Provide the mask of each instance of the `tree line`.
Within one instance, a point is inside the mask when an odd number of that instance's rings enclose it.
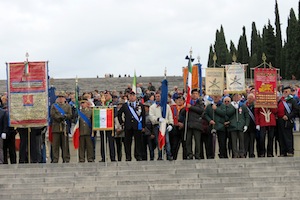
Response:
[[[226,64],[232,63],[232,58],[235,54],[237,58],[237,62],[245,64],[249,64],[247,68],[246,74],[248,78],[250,77],[251,69],[261,64],[262,62],[262,54],[265,53],[266,57],[266,63],[270,64],[274,67],[280,70],[280,74],[283,79],[300,79],[300,0],[298,6],[298,15],[297,17],[292,7],[290,10],[286,32],[286,38],[283,42],[282,36],[280,19],[277,0],[275,3],[275,24],[271,24],[270,20],[268,20],[268,24],[263,27],[262,33],[258,32],[255,22],[252,22],[252,27],[250,45],[250,50],[247,43],[246,29],[243,26],[242,30],[242,34],[239,39],[237,48],[231,39],[230,41],[229,50],[226,41],[223,27],[221,24],[220,30],[216,30],[216,37],[214,45],[210,45],[208,63],[207,67],[212,67],[214,62],[213,59],[214,53],[217,56],[216,67]]]

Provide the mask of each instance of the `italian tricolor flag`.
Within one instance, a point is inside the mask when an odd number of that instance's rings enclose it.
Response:
[[[96,106],[93,110],[93,129],[104,130],[113,130],[114,128],[114,109],[112,108],[96,108]]]
[[[188,67],[187,87],[186,105],[190,103],[191,99],[192,82],[192,63],[191,58],[189,58]],[[186,111],[188,111],[188,109],[186,106]]]

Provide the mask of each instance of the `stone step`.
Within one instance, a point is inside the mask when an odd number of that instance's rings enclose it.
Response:
[[[2,188],[0,195],[0,199],[92,199],[90,198],[103,199],[295,199],[299,199],[300,191],[299,167],[300,163],[300,157],[295,158],[228,159],[224,160],[218,159],[213,160],[187,161],[120,162],[108,163],[79,163],[57,164],[34,164],[0,165],[0,188]]]

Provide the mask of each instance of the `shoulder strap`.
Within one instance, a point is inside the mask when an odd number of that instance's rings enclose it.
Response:
[[[78,109],[78,113],[80,117],[81,118],[88,124],[89,128],[93,128],[92,127],[91,121],[87,118],[88,117],[84,114],[79,110]]]
[[[62,114],[60,115],[65,115],[66,114],[64,110],[56,103],[55,102],[54,107]]]

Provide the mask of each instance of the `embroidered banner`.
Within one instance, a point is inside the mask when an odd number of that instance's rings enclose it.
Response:
[[[255,107],[276,108],[277,106],[277,70],[272,68],[255,68],[254,71],[255,90],[256,100]]]
[[[232,94],[237,93],[244,93],[246,89],[245,88],[245,65],[239,64],[236,64],[232,65],[227,65],[225,66],[226,72],[226,88],[228,91],[228,92]]]
[[[113,130],[114,128],[114,108],[109,108],[93,107],[93,130]]]
[[[206,94],[209,95],[223,95],[224,85],[224,68],[207,68],[206,71],[206,77],[205,81],[206,89]]]
[[[13,127],[32,127],[47,126],[48,122],[48,69],[47,62],[18,62],[16,63],[7,63],[8,96],[9,110],[9,125]]]

